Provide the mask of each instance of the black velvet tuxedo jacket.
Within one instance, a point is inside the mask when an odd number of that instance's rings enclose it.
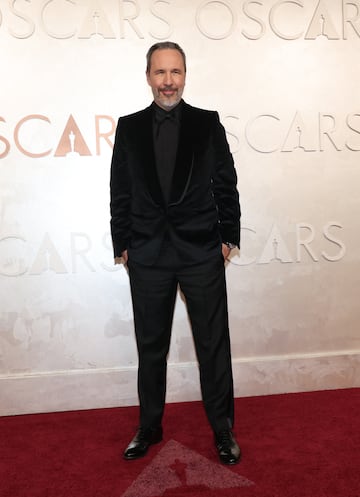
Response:
[[[183,102],[178,148],[169,201],[165,204],[156,168],[153,138],[153,118],[151,106],[136,113],[120,118],[117,127],[112,159],[110,188],[111,198],[111,231],[115,257],[119,257],[126,248],[130,260],[147,265],[155,264],[165,238],[174,244],[182,261],[186,264],[197,263],[221,253],[221,241],[230,242],[239,245],[240,235],[240,211],[236,172],[223,127],[220,123],[218,113],[193,107]]]

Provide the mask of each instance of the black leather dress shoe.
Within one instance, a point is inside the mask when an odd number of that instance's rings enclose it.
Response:
[[[135,436],[125,450],[123,455],[124,459],[129,460],[133,460],[144,456],[147,452],[150,445],[158,443],[162,440],[163,431],[161,426],[156,428],[149,428],[145,429],[141,427],[138,430]]]
[[[224,430],[215,434],[215,442],[218,453],[219,458],[222,463],[228,465],[232,465],[236,464],[240,461],[241,457],[241,450],[234,437],[230,430]]]

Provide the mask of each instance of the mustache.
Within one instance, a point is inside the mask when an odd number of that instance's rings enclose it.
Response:
[[[178,91],[178,88],[177,87],[169,86],[164,86],[166,87],[159,88],[158,92],[159,91]]]

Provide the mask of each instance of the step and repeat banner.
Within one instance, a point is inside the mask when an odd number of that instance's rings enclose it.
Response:
[[[184,99],[194,106],[218,110],[236,163],[242,210],[242,246],[226,265],[236,396],[354,386],[359,384],[360,317],[358,294],[360,286],[359,253],[360,183],[360,0],[13,0],[0,0],[0,397],[0,414],[136,404],[136,356],[128,276],[123,266],[114,266],[109,229],[109,170],[117,118],[149,105],[153,97],[145,79],[145,53],[154,42],[165,40],[177,41],[187,53],[188,71]],[[197,366],[186,309],[180,294],[177,302],[169,360],[168,401],[200,399]]]

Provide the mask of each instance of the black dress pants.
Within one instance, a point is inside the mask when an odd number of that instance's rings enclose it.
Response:
[[[140,425],[145,428],[156,427],[161,424],[165,403],[166,385],[167,357],[169,349],[174,308],[178,284],[184,295],[190,320],[199,367],[201,391],[204,405],[210,424],[215,432],[232,427],[234,418],[233,382],[231,361],[224,262],[220,249],[218,256],[195,265],[185,265],[179,260],[175,250],[169,245],[164,247],[157,264],[153,266],[147,266],[133,262],[129,256],[128,266],[133,306],[135,331],[138,353],[138,392],[140,404]]]

